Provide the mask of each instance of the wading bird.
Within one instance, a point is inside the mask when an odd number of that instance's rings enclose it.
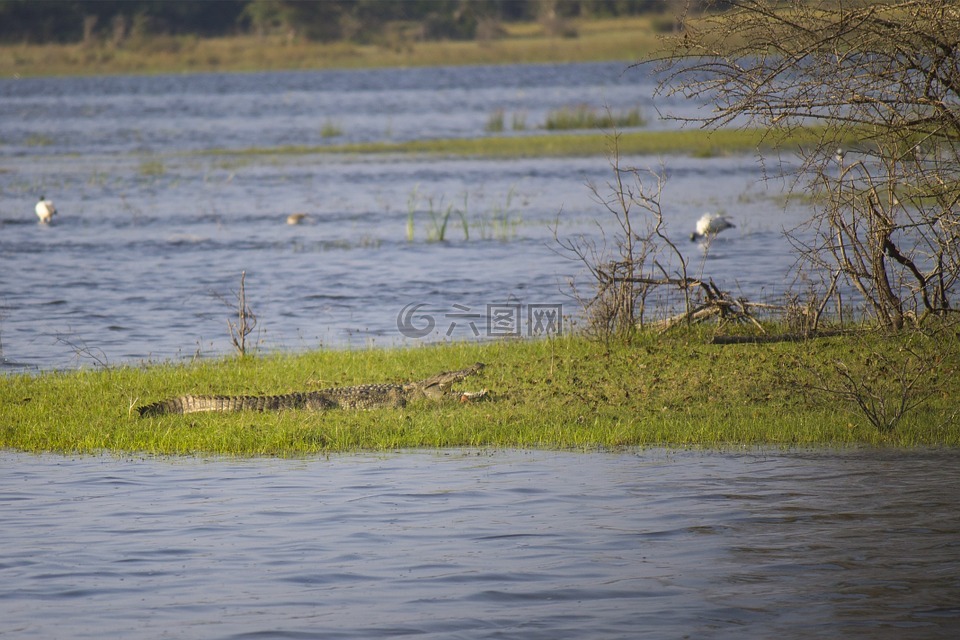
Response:
[[[42,194],[35,207],[35,211],[41,223],[48,224],[51,222],[52,218],[57,212],[55,205],[50,201],[45,198]]]
[[[701,238],[712,237],[725,230],[736,226],[724,216],[717,214],[706,213],[696,222],[696,229],[690,236],[690,241],[695,241]]]

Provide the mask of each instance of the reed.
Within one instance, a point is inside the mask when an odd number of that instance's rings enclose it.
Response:
[[[497,109],[488,121],[488,126],[486,130],[489,132],[503,132],[505,129],[505,111],[502,109]],[[513,131],[523,131],[527,130],[526,113],[521,111],[512,113],[510,120],[510,129]]]
[[[479,238],[486,240],[495,239],[506,241],[515,237],[523,218],[514,210],[512,203],[517,191],[513,187],[507,192],[503,203],[497,203],[490,210],[471,214],[469,206],[469,191],[462,194],[463,204],[461,208],[450,204],[444,207],[445,195],[438,196],[422,194],[417,184],[408,196],[407,207],[406,238],[408,243],[416,240],[416,221],[418,217],[426,217],[426,242],[445,242],[450,221],[454,217],[459,220],[464,240],[469,242],[472,229],[478,230]],[[421,201],[425,208],[421,210]]]
[[[415,237],[415,214],[417,209],[418,193],[419,185],[416,185],[408,197],[407,205],[408,207],[408,214],[406,228],[406,238],[408,243],[414,241]]]
[[[543,128],[550,131],[599,129],[606,130],[635,128],[647,125],[639,108],[618,112],[608,109],[602,111],[584,104],[572,107],[565,107],[548,112]],[[503,133],[506,129],[506,111],[500,107],[490,114],[484,129],[488,133]],[[511,115],[511,130],[516,131],[523,131],[527,130],[526,113],[516,112]]]
[[[498,203],[485,215],[481,215],[472,223],[479,229],[480,237],[484,239],[494,239],[502,241],[507,241],[516,237],[518,227],[522,224],[522,216],[513,209],[512,203],[516,193],[515,187],[511,187],[508,191],[502,204]]]
[[[432,199],[430,199],[428,211],[430,218],[430,224],[427,236],[428,242],[445,241],[446,229],[451,215],[453,211],[453,205],[449,205],[442,213],[434,208]],[[441,207],[442,205],[442,197],[441,199]]]
[[[342,128],[336,123],[330,120],[326,120],[321,128],[320,132],[321,138],[332,138],[342,136],[343,132]]]
[[[636,108],[621,112],[614,111],[609,109],[601,110],[583,104],[573,107],[566,107],[552,111],[547,116],[544,128],[548,130],[572,130],[603,129],[608,130],[640,127],[645,125],[646,121],[639,108]]]
[[[420,209],[420,203],[422,199],[426,207],[424,212],[428,217],[426,238],[428,242],[444,242],[451,217],[455,215],[460,220],[465,240],[469,240],[469,223],[467,217],[467,210],[468,194],[464,193],[464,205],[462,209],[458,208],[451,204],[444,207],[443,202],[445,198],[441,195],[439,199],[432,195],[420,195],[418,184],[408,197],[408,213],[406,229],[406,237],[408,242],[413,242],[415,238],[415,220]]]
[[[505,111],[502,109],[497,109],[489,116],[485,127],[485,131],[491,133],[502,133],[505,129]]]
[[[512,120],[512,129],[515,131],[523,131],[527,129],[526,120],[526,114],[521,112],[513,113]]]
[[[717,346],[708,342],[713,329],[699,328],[668,335],[638,334],[633,341],[601,343],[574,336],[516,342],[460,343],[386,350],[325,351],[131,367],[9,376],[0,387],[0,447],[34,452],[189,455],[298,456],[325,452],[427,447],[561,448],[587,450],[643,446],[960,446],[955,400],[960,389],[960,376],[953,375],[960,361],[956,340],[923,335],[838,337],[810,341]],[[183,393],[274,394],[329,386],[418,379],[477,361],[489,365],[481,374],[462,383],[465,389],[489,388],[493,400],[471,404],[418,402],[398,410],[213,414],[137,418],[135,406]],[[946,354],[935,392],[890,430],[875,429],[845,397],[811,390],[833,361],[846,360],[853,375],[875,376],[868,359],[850,356],[866,349],[896,358],[905,345],[921,354]]]

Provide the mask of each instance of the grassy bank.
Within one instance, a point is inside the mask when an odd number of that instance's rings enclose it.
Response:
[[[577,37],[551,36],[538,24],[506,24],[503,37],[489,40],[460,42],[399,40],[375,45],[360,45],[346,42],[324,43],[287,39],[281,36],[266,37],[242,36],[228,38],[160,37],[128,41],[119,45],[97,42],[84,44],[0,45],[0,72],[2,76],[138,74],[199,72],[234,72],[347,68],[402,67],[452,65],[636,60],[655,49],[658,41],[651,26],[650,16],[573,22],[570,29]]]
[[[919,335],[894,337],[834,337],[814,341],[716,346],[702,332],[669,337],[641,336],[632,344],[604,344],[575,337],[538,341],[448,345],[392,350],[334,351],[134,368],[122,368],[4,378],[0,391],[0,447],[31,451],[82,453],[220,454],[244,456],[293,456],[323,452],[428,447],[530,447],[586,449],[634,446],[849,445],[960,446],[960,424],[951,419],[960,389],[956,337],[946,341]],[[134,406],[185,393],[270,394],[368,382],[418,379],[477,361],[489,365],[481,374],[461,384],[465,390],[490,389],[493,400],[474,404],[420,402],[399,410],[210,414],[138,418]],[[817,385],[841,389],[838,362],[869,389],[895,398],[902,389],[895,380],[898,361],[908,370],[914,355],[926,356],[947,354],[911,393],[922,393],[925,400],[892,430],[879,430],[867,421],[851,399],[814,389]],[[878,360],[887,364],[884,372],[875,371]]]

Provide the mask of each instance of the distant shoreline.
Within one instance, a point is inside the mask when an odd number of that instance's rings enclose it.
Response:
[[[136,75],[144,74],[381,68],[489,64],[590,62],[613,61],[635,62],[657,50],[660,43],[649,17],[585,20],[576,24],[576,37],[549,36],[537,24],[511,24],[502,38],[478,41],[405,41],[389,46],[335,42],[329,43],[289,40],[280,36],[211,38],[156,36],[118,46],[107,43],[82,44],[0,45],[0,77],[11,78],[54,76]]]

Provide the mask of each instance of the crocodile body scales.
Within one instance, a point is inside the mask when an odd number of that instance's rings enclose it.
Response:
[[[183,414],[199,412],[274,411],[297,409],[319,411],[338,409],[401,408],[410,401],[422,398],[440,399],[452,394],[452,385],[479,371],[485,366],[481,363],[477,363],[469,367],[455,371],[443,372],[421,381],[402,384],[389,383],[336,387],[314,391],[265,396],[235,395],[183,395],[139,407],[138,411],[141,417],[171,414]],[[483,396],[485,392],[471,396]]]

